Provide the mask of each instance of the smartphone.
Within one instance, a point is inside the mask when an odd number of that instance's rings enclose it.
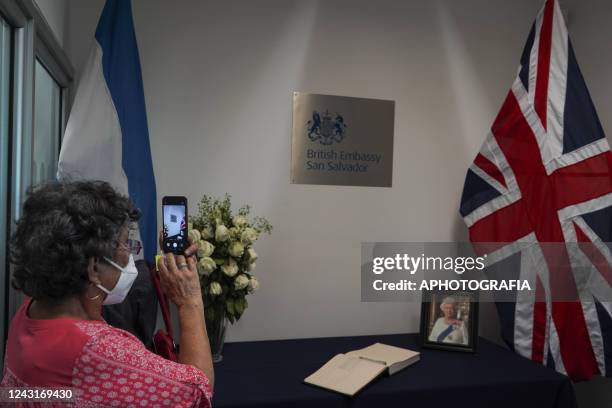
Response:
[[[188,224],[187,201],[186,197],[178,196],[165,196],[162,200],[163,230],[162,251],[167,253],[171,252],[175,254],[183,254],[188,246]]]

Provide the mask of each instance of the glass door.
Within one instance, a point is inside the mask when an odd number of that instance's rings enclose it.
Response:
[[[34,115],[32,167],[32,181],[34,185],[55,179],[56,175],[60,147],[62,110],[61,108],[62,94],[60,86],[37,58],[35,65],[34,96]]]
[[[9,170],[11,122],[11,111],[10,107],[11,93],[12,53],[12,29],[0,15],[0,347],[4,350],[4,341],[7,331],[7,316],[9,281],[9,272],[7,256],[9,229],[8,222],[10,198],[9,194],[10,188],[9,183],[10,177]]]

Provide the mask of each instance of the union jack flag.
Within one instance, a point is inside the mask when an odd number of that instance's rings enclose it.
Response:
[[[575,57],[561,9],[556,0],[547,0],[536,18],[523,51],[517,76],[480,150],[466,175],[460,211],[469,229],[469,237],[477,252],[487,252],[489,263],[503,263],[512,258],[518,259],[517,275],[534,283],[535,291],[516,294],[515,302],[497,303],[503,340],[518,354],[554,368],[576,380],[585,380],[596,374],[612,376],[612,253],[607,244],[612,242],[612,154]],[[480,248],[478,243],[490,243],[486,249]],[[588,265],[587,272],[575,265]],[[525,257],[525,248],[530,248],[530,255]]]

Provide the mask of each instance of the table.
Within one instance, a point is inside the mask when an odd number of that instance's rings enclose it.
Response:
[[[424,407],[473,408],[478,407],[511,408],[573,408],[577,406],[572,382],[566,377],[509,351],[502,347],[484,339],[480,339],[476,354],[426,349],[421,349],[418,334],[363,336],[229,343],[225,345],[222,362],[215,364],[215,392],[213,400],[213,408],[232,407],[314,407],[318,408],[335,407]],[[304,378],[315,371],[334,355],[370,345],[378,342],[421,351],[421,361],[392,376],[385,376],[377,379],[352,398],[302,383]]]

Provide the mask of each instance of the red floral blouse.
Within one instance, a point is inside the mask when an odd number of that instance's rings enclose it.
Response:
[[[112,327],[103,321],[93,321],[68,318],[37,320],[28,318],[26,313],[31,300],[27,299],[21,307],[11,323],[5,356],[4,374],[0,387],[23,387],[70,388],[73,393],[72,402],[53,404],[57,406],[96,407],[211,407],[212,392],[208,379],[203,372],[192,366],[168,361],[147,350],[139,340],[128,332]],[[22,405],[52,407],[50,403],[29,402]]]

